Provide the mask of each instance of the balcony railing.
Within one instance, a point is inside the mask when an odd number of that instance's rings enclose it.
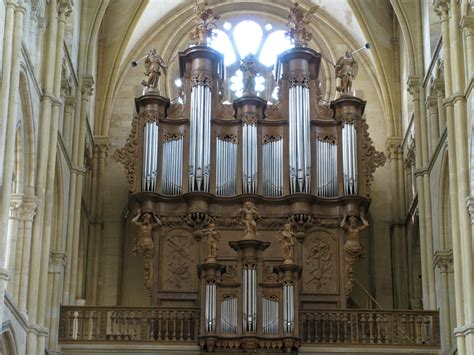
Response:
[[[318,345],[333,346],[381,346],[426,347],[435,348],[440,346],[439,325],[439,316],[437,311],[356,310],[300,311],[300,328],[301,347]],[[199,310],[195,308],[143,307],[98,307],[64,306],[61,308],[60,339],[61,343],[94,343],[107,341],[114,342],[152,342],[197,344],[199,334]]]
[[[64,342],[77,341],[85,342],[112,341],[153,342],[157,341],[168,342],[196,342],[199,317],[197,308],[184,308],[148,307],[144,308],[136,307],[132,308],[120,307],[93,307],[61,306],[60,341]]]
[[[332,310],[330,311],[304,311],[300,313],[303,343],[312,344],[385,345],[440,346],[439,325],[439,317],[438,312],[434,311],[360,310]]]

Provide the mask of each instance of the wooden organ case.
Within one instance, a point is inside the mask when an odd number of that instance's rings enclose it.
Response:
[[[219,96],[224,70],[222,55],[202,42],[179,53],[180,73],[183,85],[183,100],[172,102],[153,89],[135,100],[137,113],[126,145],[115,153],[115,158],[124,165],[129,185],[129,205],[138,234],[134,252],[143,256],[145,264],[145,284],[149,292],[151,305],[201,308],[197,331],[203,348],[207,350],[240,348],[249,351],[260,348],[291,350],[299,346],[300,340],[298,312],[303,309],[344,309],[352,288],[354,264],[359,255],[355,239],[364,222],[360,217],[370,204],[370,188],[375,168],[385,163],[385,157],[374,149],[363,114],[366,102],[350,94],[342,94],[327,107],[319,106],[318,75],[321,58],[319,53],[295,41],[295,47],[279,55],[276,73],[281,94],[279,102],[272,105],[250,91],[226,105]],[[295,237],[293,244],[279,241],[282,235]],[[349,227],[340,224],[345,215],[351,220]]]

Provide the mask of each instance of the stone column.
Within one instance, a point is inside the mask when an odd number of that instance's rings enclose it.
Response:
[[[456,323],[458,327],[464,325],[464,288],[462,275],[463,271],[462,262],[462,250],[460,231],[460,217],[459,208],[458,185],[456,173],[457,169],[456,150],[456,135],[454,121],[454,106],[452,100],[446,100],[444,104],[446,112],[446,117],[448,148],[449,172],[450,199],[451,209],[451,228],[453,251],[453,262],[455,279],[456,313]],[[451,57],[451,49],[450,44],[452,35],[449,23],[449,15],[450,5],[448,0],[436,0],[435,5],[435,10],[441,19],[441,24],[444,54],[445,97],[451,97],[453,93],[453,85],[451,68],[453,64]],[[457,349],[459,354],[466,354],[465,342],[463,336],[457,336]]]
[[[450,351],[452,344],[452,331],[456,323],[451,323],[452,317],[450,307],[449,283],[448,274],[453,272],[452,264],[453,258],[452,250],[438,250],[435,252],[434,265],[440,269],[441,288],[440,303],[440,322],[442,326],[441,335],[442,351]]]
[[[72,154],[72,162],[73,168],[71,172],[69,195],[67,235],[68,240],[66,244],[67,246],[66,252],[67,258],[67,262],[65,266],[65,279],[62,304],[74,304],[75,294],[71,292],[73,276],[73,266],[75,262],[73,257],[75,248],[79,241],[74,239],[79,235],[79,221],[74,220],[78,217],[80,218],[80,210],[82,187],[82,177],[84,171],[79,163],[79,157],[82,155],[83,160],[86,133],[88,101],[93,92],[94,79],[90,76],[82,76],[81,81],[82,88],[77,93],[76,102],[80,103],[76,112],[74,123]]]
[[[407,259],[408,251],[406,234],[405,230],[404,215],[405,208],[403,152],[401,145],[403,139],[399,137],[391,137],[387,139],[386,146],[388,153],[388,157],[390,164],[391,178],[394,182],[391,193],[393,201],[397,201],[393,206],[393,223],[391,226],[391,239],[393,254],[393,282],[396,287],[394,287],[394,307],[400,309],[407,309],[409,306],[409,292],[408,269],[408,263]]]
[[[49,330],[48,349],[49,353],[53,352],[60,355],[60,351],[58,343],[59,323],[62,286],[62,282],[64,274],[64,267],[66,259],[65,253],[61,251],[52,251],[49,262],[48,293],[46,326]]]
[[[429,145],[429,156],[431,156],[436,148],[440,134],[439,129],[438,106],[438,102],[437,97],[430,96],[426,98],[425,105],[426,103],[426,109],[428,113],[428,118],[429,116],[428,122],[430,137],[428,141]]]
[[[19,233],[18,233],[20,221],[20,217],[23,204],[23,194],[12,194],[10,198],[10,204],[8,225],[7,240],[7,253],[5,262],[5,266],[8,268],[10,276],[10,281],[8,285],[8,289],[11,295],[13,295],[14,280],[18,270],[15,269],[16,261],[15,259],[16,255],[17,244],[19,237]],[[14,301],[18,301],[17,299]]]
[[[14,25],[14,14],[17,1],[13,0],[7,0],[5,3],[5,20],[3,38],[2,67],[2,77],[0,103],[0,113],[2,118],[8,117],[8,106],[10,94],[10,80],[12,73],[12,60]],[[0,161],[4,162],[4,158],[7,124],[8,120],[4,119],[0,121]],[[2,181],[3,173],[3,163],[0,167],[0,182]]]
[[[413,102],[415,122],[415,138],[416,146],[415,155],[416,177],[418,193],[418,201],[420,221],[420,240],[421,258],[423,301],[423,309],[434,309],[436,306],[434,272],[432,265],[433,248],[432,243],[431,206],[430,186],[429,175],[427,169],[427,139],[423,131],[426,131],[426,124],[424,112],[424,107],[421,105],[423,93],[419,79],[415,77],[410,77],[408,81],[408,89],[413,98]]]
[[[20,264],[18,268],[19,275],[18,284],[18,304],[20,311],[27,313],[27,298],[29,281],[30,265],[32,234],[33,224],[36,212],[37,202],[37,197],[25,197],[23,205],[23,209],[20,216],[23,226],[23,233],[20,237],[21,242],[21,249],[18,247],[19,255],[18,260]]]
[[[439,133],[441,137],[441,135],[446,126],[446,114],[444,104],[445,92],[444,81],[438,79],[433,82],[433,89],[436,93],[437,105],[438,121]]]
[[[63,139],[67,153],[71,159],[73,141],[73,137],[74,113],[76,106],[76,99],[72,96],[66,96],[64,103],[65,106],[64,111],[64,120],[63,135]]]
[[[82,185],[82,182],[84,174],[84,154],[86,130],[88,102],[89,98],[92,94],[93,81],[91,77],[83,77],[83,90],[81,97],[80,128],[78,145],[77,146],[77,164],[76,166],[77,172],[74,210],[74,224],[71,257],[71,268],[69,282],[70,284],[68,304],[74,304],[75,300],[77,285],[77,275],[78,255],[80,231],[80,225]]]
[[[9,66],[11,62],[10,74],[2,79],[2,103],[1,111],[4,116],[2,116],[0,127],[1,140],[0,147],[2,154],[0,157],[3,167],[2,173],[0,201],[0,271],[0,316],[0,325],[3,321],[4,296],[8,274],[8,266],[6,262],[8,223],[12,177],[14,164],[15,133],[17,120],[18,96],[21,48],[23,28],[23,16],[26,9],[23,5],[17,5],[14,10],[13,17],[13,26],[10,22],[6,23],[7,26],[6,31],[14,30],[12,34],[6,33],[5,41],[13,40],[13,44],[10,51],[10,46],[6,44],[6,50],[10,57],[6,58],[7,62],[2,64]],[[7,2],[6,20],[11,21],[12,6],[14,6],[15,2]],[[9,84],[3,84],[7,79]]]

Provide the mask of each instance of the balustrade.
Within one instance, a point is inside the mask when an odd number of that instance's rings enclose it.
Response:
[[[136,341],[191,342],[197,340],[198,312],[196,308],[180,308],[152,307],[144,308],[106,307],[89,307],[61,306],[60,341]]]

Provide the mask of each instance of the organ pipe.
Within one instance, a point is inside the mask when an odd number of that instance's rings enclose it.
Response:
[[[242,156],[243,168],[243,193],[257,193],[257,169],[258,165],[257,158],[258,154],[257,137],[257,128],[255,124],[249,124],[245,123],[242,128],[242,150],[243,158]]]
[[[209,191],[210,157],[211,116],[211,101],[212,97],[210,88],[206,85],[196,85],[192,88],[191,95],[190,136],[189,157],[189,191]]]
[[[256,268],[244,268],[243,273],[243,324],[245,332],[255,332],[257,323],[257,300],[256,293],[257,288],[256,277]]]
[[[263,334],[275,334],[279,331],[278,327],[279,321],[279,305],[278,301],[273,299],[263,298],[262,304],[263,306],[262,318],[263,326]]]
[[[287,285],[283,285],[283,313],[284,329],[286,333],[292,333],[294,326],[294,294],[293,285],[289,285],[285,284]]]
[[[211,333],[215,332],[216,318],[216,283],[206,283],[205,306],[205,313],[206,331]]]
[[[228,334],[233,334],[237,333],[237,297],[228,298],[221,302],[221,332]]]
[[[316,151],[317,191],[317,195],[323,197],[334,197],[338,195],[337,157],[337,146],[334,141],[316,139]]]
[[[178,136],[166,137],[163,143],[162,183],[162,193],[166,195],[178,195],[182,193],[183,156],[183,136]]]
[[[157,168],[158,163],[157,159],[158,155],[158,125],[154,122],[149,122],[144,125],[143,144],[143,163],[142,186],[142,191],[156,191],[156,181],[158,166]]]
[[[297,193],[299,192],[310,193],[311,177],[311,154],[310,131],[310,114],[309,89],[303,85],[296,85],[289,89],[289,165],[290,177],[290,193]]]
[[[235,142],[235,138],[224,138],[218,137],[216,141],[216,194],[223,196],[231,196],[236,194],[237,161],[237,143]]]
[[[342,131],[343,169],[343,175],[344,195],[357,195],[357,178],[358,174],[357,167],[357,133],[353,123],[349,123],[345,122]]]
[[[271,197],[282,196],[283,192],[283,141],[280,137],[278,140],[269,140],[262,145],[262,150],[263,184],[263,194]]]

